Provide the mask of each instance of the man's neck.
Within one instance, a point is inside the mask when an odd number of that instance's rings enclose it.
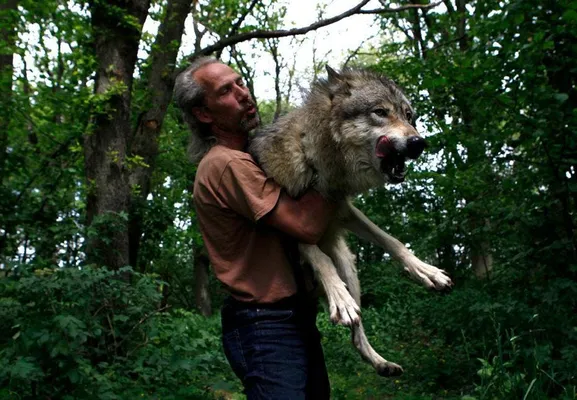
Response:
[[[247,146],[248,140],[248,134],[240,132],[234,132],[234,133],[223,131],[213,126],[213,133],[217,140],[217,144],[230,148],[234,150],[238,150],[245,151]]]

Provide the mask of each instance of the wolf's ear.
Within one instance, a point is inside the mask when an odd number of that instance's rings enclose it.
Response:
[[[325,67],[328,74],[328,80],[330,96],[331,100],[338,94],[345,95],[350,95],[351,91],[351,85],[349,81],[342,74],[337,72],[329,66],[327,64]]]
[[[342,76],[327,64],[325,66],[328,76],[329,83],[330,82],[334,81],[341,82],[342,80]]]

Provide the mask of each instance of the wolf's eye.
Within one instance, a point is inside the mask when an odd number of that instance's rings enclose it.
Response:
[[[410,111],[406,111],[406,117],[408,121],[412,122],[413,116],[412,112]]]
[[[389,109],[379,108],[374,110],[371,112],[379,117],[384,118],[388,117],[389,113]]]

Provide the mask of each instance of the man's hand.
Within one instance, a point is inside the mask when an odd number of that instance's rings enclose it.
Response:
[[[262,217],[261,221],[295,238],[302,243],[311,244],[316,244],[321,238],[325,232],[330,221],[334,219],[338,207],[338,203],[329,201],[322,197],[319,192],[311,189],[298,199],[291,198],[283,190],[276,205],[269,213]]]

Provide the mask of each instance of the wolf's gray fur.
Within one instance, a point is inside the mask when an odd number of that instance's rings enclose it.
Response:
[[[405,180],[405,158],[417,158],[422,151],[425,143],[414,127],[414,112],[406,96],[392,80],[370,71],[346,69],[339,73],[327,67],[328,79],[315,82],[303,106],[280,118],[273,124],[260,130],[251,141],[250,151],[266,173],[271,176],[294,197],[313,187],[325,196],[340,203],[337,220],[331,225],[317,246],[303,245],[299,247],[304,260],[310,263],[325,291],[332,321],[351,326],[353,341],[363,358],[374,366],[378,373],[385,376],[397,375],[403,372],[399,365],[387,361],[375,352],[369,344],[360,321],[360,287],[357,276],[354,257],[344,241],[343,229],[347,229],[379,245],[402,262],[407,271],[427,286],[439,289],[450,286],[451,282],[444,272],[419,260],[398,241],[380,230],[349,202],[349,197],[387,182],[396,183]]]
[[[380,161],[375,158],[375,149],[378,138],[384,135],[395,137],[399,152],[403,151],[404,137],[419,135],[406,116],[414,114],[409,102],[397,85],[387,78],[365,70],[346,70],[339,74],[331,70],[328,80],[321,80],[314,84],[304,106],[278,119],[276,123],[259,131],[251,143],[251,151],[265,171],[275,178],[291,195],[296,195],[308,188],[316,178],[315,188],[327,196],[340,199],[366,191],[387,181],[387,175],[380,171]],[[376,112],[389,112],[386,118],[379,116]]]

